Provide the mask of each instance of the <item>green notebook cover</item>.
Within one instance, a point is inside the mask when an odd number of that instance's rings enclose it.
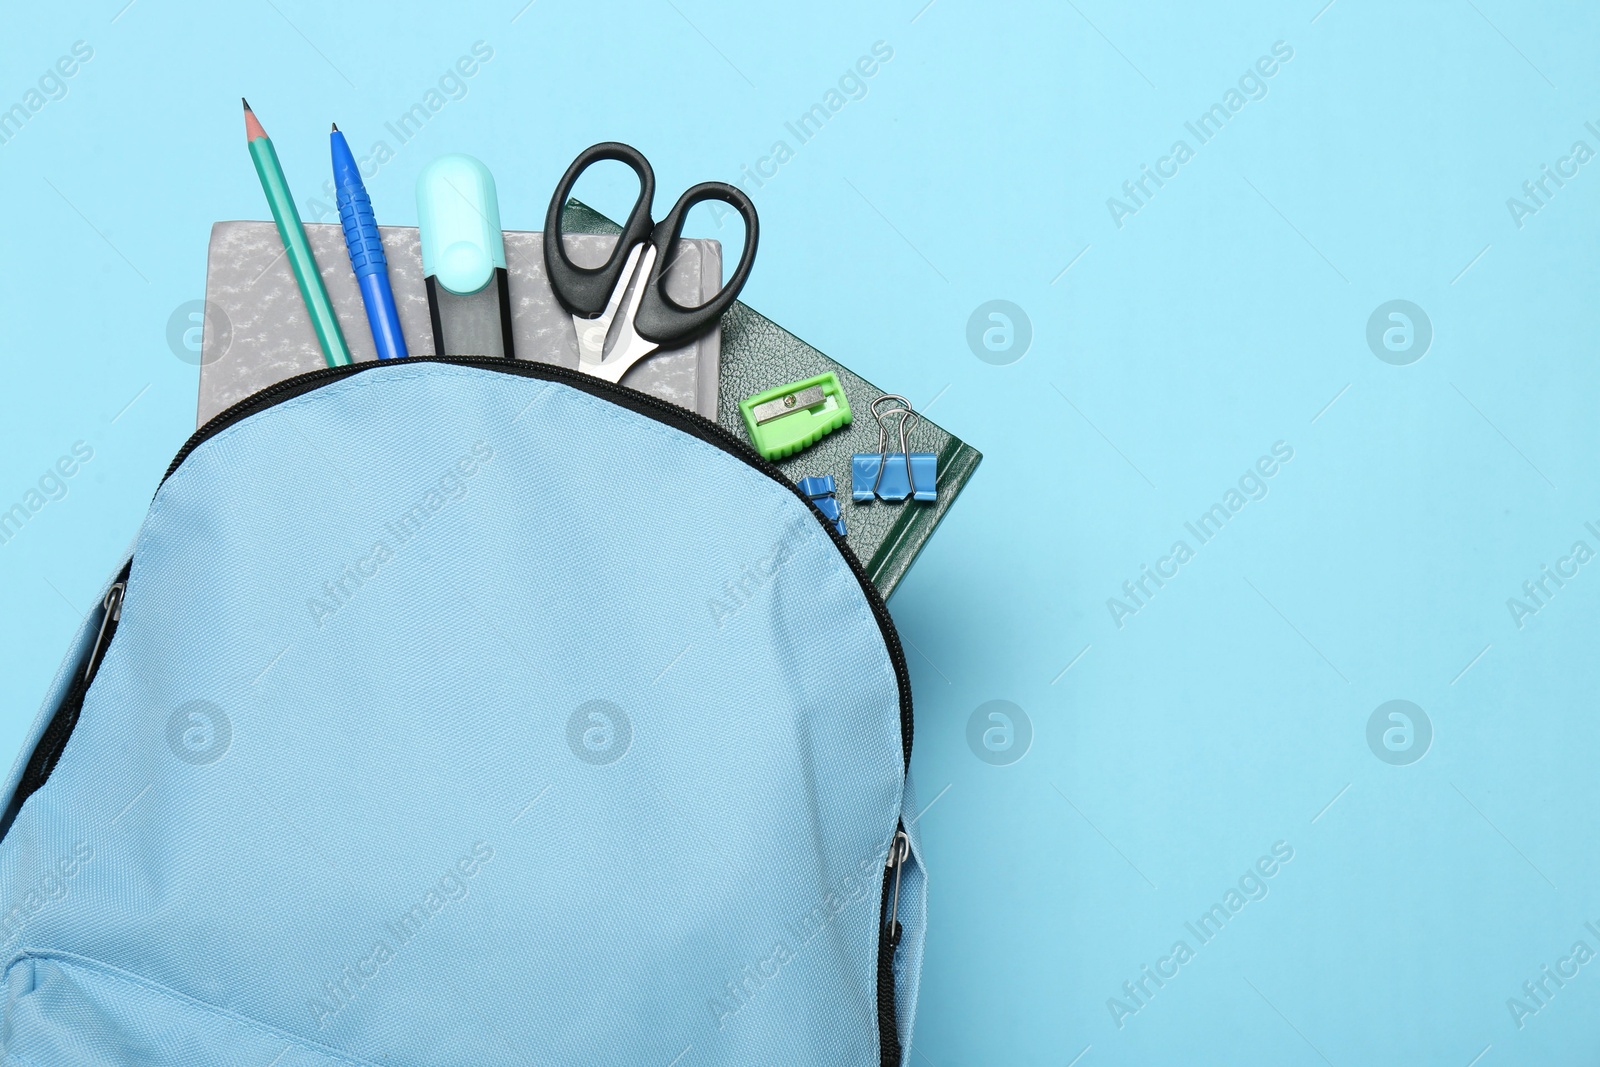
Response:
[[[833,474],[848,542],[885,599],[892,593],[981,461],[981,453],[924,417],[911,432],[910,450],[937,454],[937,501],[854,504],[851,499],[851,455],[878,452],[878,426],[869,409],[871,402],[886,393],[743,303],[736,301],[722,319],[717,421],[748,443],[750,438],[738,406],[740,401],[764,390],[831,371],[838,376],[852,409],[854,422],[822,438],[818,443],[776,464],[795,482],[806,476]],[[620,226],[576,200],[569,200],[562,220],[569,233],[618,233]],[[898,449],[891,422],[891,450]]]

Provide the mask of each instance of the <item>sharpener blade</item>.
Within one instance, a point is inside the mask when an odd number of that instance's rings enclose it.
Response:
[[[822,386],[814,386],[809,388],[775,398],[753,408],[752,413],[758,425],[813,406],[822,403],[826,397]]]

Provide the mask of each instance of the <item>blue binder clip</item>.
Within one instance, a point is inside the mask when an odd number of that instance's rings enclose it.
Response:
[[[845,536],[846,531],[840,510],[834,495],[836,490],[835,481],[832,475],[803,477],[797,484],[800,491],[826,519],[830,520],[839,536]]]
[[[885,394],[873,402],[870,408],[880,427],[878,453],[857,453],[852,458],[852,499],[857,502],[868,502],[876,498],[888,501],[903,501],[909,498],[919,501],[936,501],[937,463],[935,453],[910,453],[908,445],[909,430],[921,419],[904,397],[894,394]],[[886,419],[899,416],[898,435],[900,451],[888,452],[888,433]],[[879,405],[887,401],[894,403],[880,413]]]

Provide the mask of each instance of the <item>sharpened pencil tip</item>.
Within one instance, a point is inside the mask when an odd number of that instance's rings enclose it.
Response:
[[[244,110],[248,111],[252,110],[246,98],[241,97],[242,102]]]
[[[244,113],[244,119],[248,142],[266,138],[267,136],[259,121],[246,101]]]

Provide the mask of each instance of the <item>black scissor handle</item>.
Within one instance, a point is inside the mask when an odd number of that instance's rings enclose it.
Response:
[[[656,251],[656,256],[633,323],[635,331],[640,337],[666,347],[674,347],[695,339],[711,329],[738,296],[747,279],[753,263],[759,238],[759,225],[756,211],[748,196],[734,186],[719,182],[704,182],[692,187],[683,194],[665,218],[655,226],[650,240]],[[744,242],[738,266],[729,280],[718,293],[705,303],[695,307],[684,307],[672,299],[666,288],[667,271],[675,261],[687,217],[693,206],[708,201],[718,201],[732,206],[743,219],[745,231]]]
[[[550,203],[544,227],[543,251],[548,280],[561,305],[573,314],[594,317],[601,313],[618,284],[628,252],[649,238],[652,228],[650,215],[655,188],[655,178],[649,162],[637,149],[619,142],[605,142],[591,146],[578,155],[563,176]],[[621,162],[632,168],[640,181],[639,195],[607,261],[599,267],[585,268],[572,263],[565,250],[561,225],[564,208],[578,179],[589,166],[604,159]]]

